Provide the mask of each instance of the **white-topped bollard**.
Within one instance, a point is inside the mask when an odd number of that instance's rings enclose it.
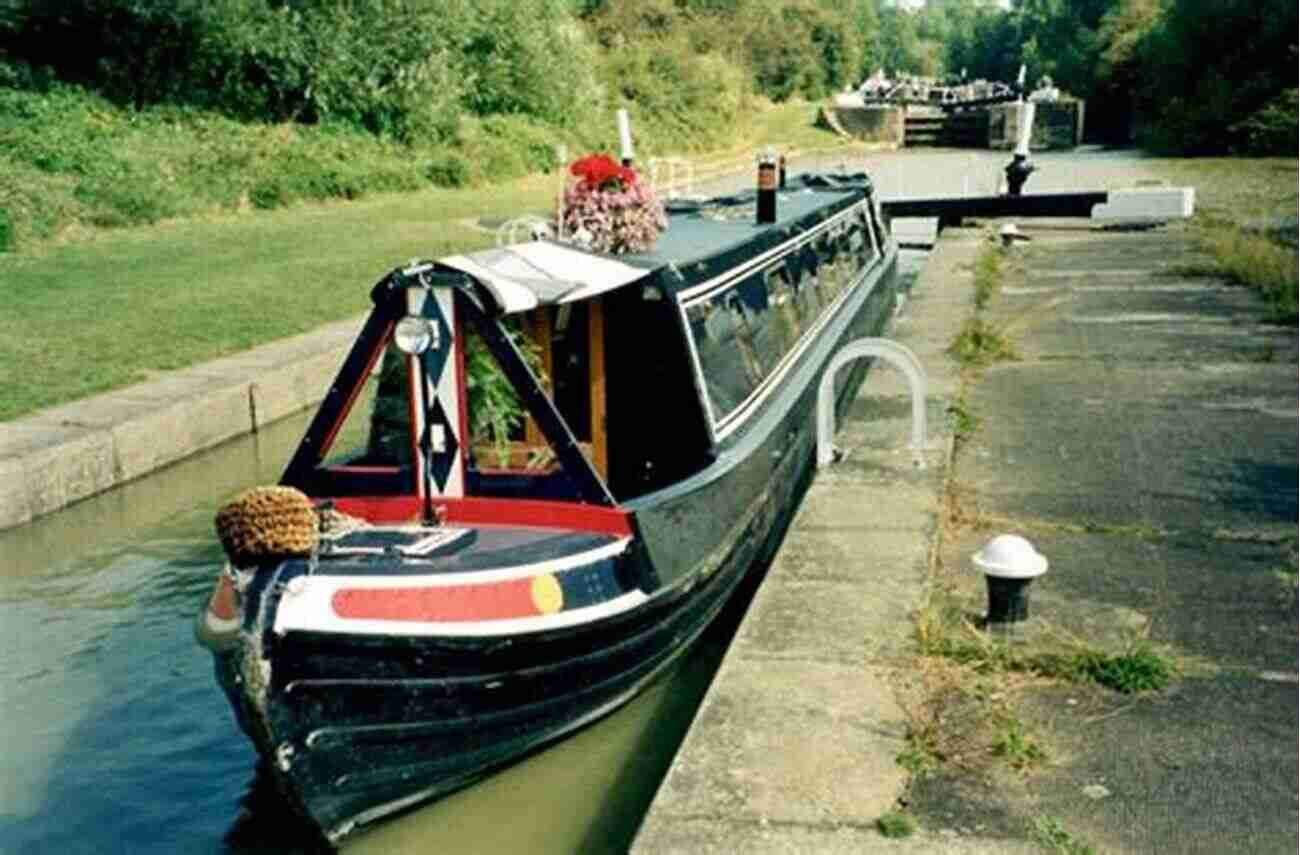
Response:
[[[971,557],[973,564],[985,574],[988,590],[988,609],[986,625],[989,632],[1006,637],[1015,635],[1016,625],[1026,620],[1029,613],[1028,587],[1032,580],[1044,574],[1048,568],[1048,561],[1028,540],[1017,535],[1003,534],[995,537]]]

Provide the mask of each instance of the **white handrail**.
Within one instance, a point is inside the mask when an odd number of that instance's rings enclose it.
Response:
[[[912,399],[912,424],[911,445],[916,466],[923,469],[925,465],[923,454],[926,432],[925,404],[926,400],[926,378],[924,370],[916,356],[907,348],[891,340],[880,338],[863,338],[851,342],[843,347],[833,356],[820,381],[817,402],[817,465],[820,470],[834,460],[833,438],[834,434],[834,382],[836,374],[847,363],[858,358],[878,357],[890,362],[903,371],[909,382]]]

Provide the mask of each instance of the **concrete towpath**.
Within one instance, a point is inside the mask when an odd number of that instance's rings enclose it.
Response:
[[[940,427],[945,404],[955,401],[968,423],[947,470],[940,433],[932,433],[931,468],[918,473],[905,465],[905,402],[881,389],[890,371],[875,368],[837,444],[851,448],[846,462],[817,476],[634,843],[634,853],[1031,853],[1295,852],[1297,847],[1296,330],[1261,322],[1266,309],[1250,292],[1189,271],[1207,266],[1193,238],[1180,226],[1140,233],[1101,232],[1082,223],[1020,224],[1034,239],[1004,263],[1006,285],[986,310],[984,319],[1007,334],[1021,358],[959,377],[943,350],[971,311],[970,265],[983,244],[976,233],[946,232],[892,336],[917,351],[933,381],[929,410]],[[1003,686],[1020,734],[1042,754],[1028,771],[995,762],[948,766],[909,780],[896,763],[909,721],[894,692],[918,666],[909,613],[940,587],[970,616],[985,612],[984,581],[969,569],[969,554],[1003,530],[1027,535],[1052,562],[1048,575],[1034,584],[1028,642],[1050,637],[1111,654],[1150,649],[1179,670],[1165,691],[1132,695],[1090,684],[1014,679]],[[907,839],[886,839],[874,820],[902,804],[918,828]]]
[[[901,796],[907,778],[894,759],[902,749],[907,723],[892,690],[896,670],[908,662],[910,614],[917,606],[927,574],[951,443],[945,410],[957,388],[956,366],[943,352],[969,308],[969,290],[948,287],[973,260],[982,243],[977,233],[951,234],[942,241],[914,285],[904,311],[886,335],[915,352],[927,374],[928,443],[919,469],[910,450],[910,398],[902,376],[878,362],[835,439],[845,458],[814,479],[632,847],[638,855],[669,853],[863,852],[882,840],[873,823]]]
[[[1144,233],[1100,233],[1062,225],[1028,230],[1034,239],[1009,269],[1002,292],[991,300],[986,320],[1005,331],[1021,359],[996,365],[966,385],[963,404],[980,426],[959,446],[953,473],[954,499],[971,525],[949,531],[938,564],[969,611],[981,611],[984,583],[968,570],[968,555],[997,530],[1020,531],[1052,562],[1032,594],[1031,636],[1060,636],[1110,653],[1151,650],[1180,671],[1165,691],[1130,695],[1087,684],[1028,684],[1014,702],[1025,732],[1046,755],[1036,770],[991,787],[992,776],[935,775],[911,787],[911,807],[924,827],[944,827],[995,839],[1023,838],[1027,825],[1052,826],[1058,838],[1105,853],[1294,853],[1297,849],[1297,413],[1297,329],[1265,322],[1266,308],[1252,292],[1193,271],[1207,267],[1193,235],[1176,227]]]

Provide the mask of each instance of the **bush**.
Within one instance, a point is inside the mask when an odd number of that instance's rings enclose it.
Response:
[[[425,177],[436,186],[452,188],[462,187],[469,183],[470,177],[470,169],[466,159],[457,153],[448,151],[437,153],[427,160],[424,169]]]
[[[1262,108],[1244,120],[1230,127],[1229,131],[1236,140],[1236,150],[1240,153],[1255,156],[1293,156],[1296,151],[1296,141],[1300,131],[1300,90],[1292,88],[1281,93]]]
[[[454,130],[461,92],[446,47],[444,17],[435,3],[412,4],[403,0],[355,0],[346,4],[328,0],[61,0],[57,3],[19,0],[0,32],[0,49],[34,66],[49,66],[64,80],[94,87],[116,103],[140,108],[161,103],[181,103],[216,109],[246,120],[315,122],[330,118],[348,121],[373,132],[408,138],[424,134],[444,139]]]

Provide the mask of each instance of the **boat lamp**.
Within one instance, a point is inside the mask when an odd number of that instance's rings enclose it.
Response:
[[[971,557],[973,564],[985,574],[988,592],[987,628],[991,633],[1006,636],[1015,635],[1016,626],[1028,619],[1029,609],[1028,587],[1033,580],[1048,571],[1048,561],[1026,538],[1012,534],[1002,534],[993,538]]]
[[[418,355],[430,349],[439,349],[439,335],[437,326],[432,319],[408,314],[397,323],[394,330],[394,342],[399,350],[409,355]]]

